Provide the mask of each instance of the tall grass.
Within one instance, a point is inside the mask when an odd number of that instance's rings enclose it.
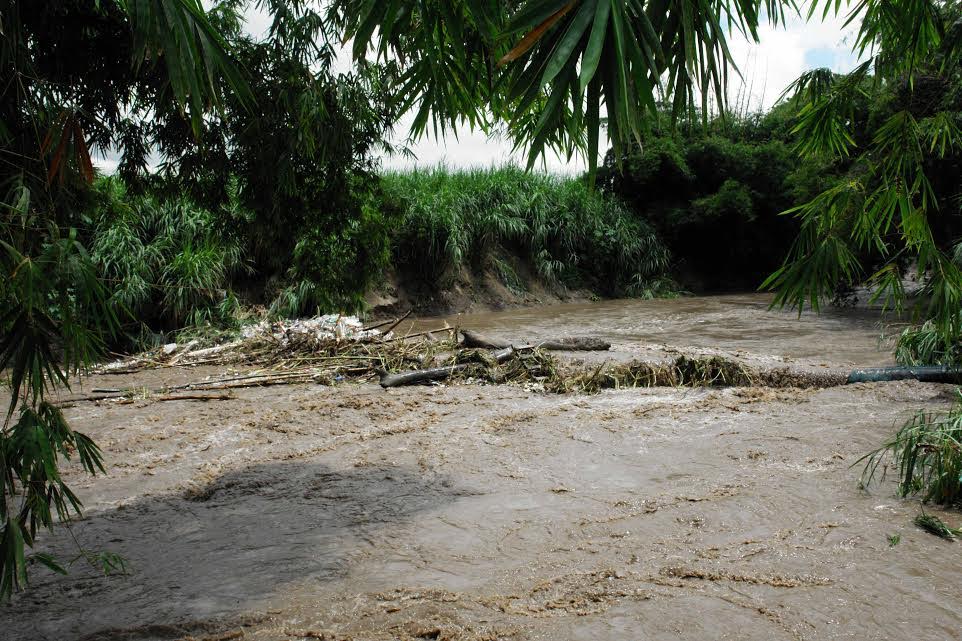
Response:
[[[636,217],[618,200],[591,191],[581,180],[533,174],[509,167],[460,171],[443,169],[386,174],[383,178],[384,205],[399,218],[393,236],[393,255],[396,266],[442,285],[458,275],[459,270],[493,268],[509,286],[517,286],[515,277],[499,258],[502,253],[518,254],[546,282],[569,286],[587,286],[607,295],[658,294],[663,289],[661,280],[668,266],[668,253],[650,226]]]
[[[129,197],[121,181],[107,177],[97,183],[97,205],[92,213],[93,223],[90,254],[110,292],[112,302],[144,324],[174,328],[225,319],[237,302],[229,288],[230,276],[244,265],[241,244],[222,228],[216,215],[181,198],[163,202],[148,196]]]
[[[902,497],[920,495],[923,502],[933,502],[941,504],[958,504],[962,498],[962,396],[960,402],[948,412],[938,414],[919,410],[896,434],[891,440],[859,461],[865,461],[861,482],[865,487],[873,480],[881,465],[883,477],[887,469],[887,460],[891,457],[898,474],[898,492]]]
[[[663,296],[671,286],[665,275],[669,255],[651,227],[613,198],[590,191],[582,181],[528,173],[513,167],[497,169],[453,172],[445,170],[387,174],[356,212],[342,216],[321,216],[288,234],[293,250],[280,262],[283,272],[243,272],[249,263],[243,259],[260,240],[249,224],[254,214],[241,207],[237,190],[229,190],[227,203],[212,211],[183,198],[130,194],[120,180],[108,177],[97,182],[94,206],[90,209],[90,254],[110,292],[112,301],[149,329],[173,330],[193,325],[228,322],[237,303],[231,284],[261,295],[274,315],[293,316],[363,309],[365,294],[392,264],[407,277],[414,276],[430,287],[444,287],[465,271],[494,274],[511,290],[521,293],[532,274],[551,285],[586,287],[606,296]]]
[[[908,366],[927,365],[957,365],[962,364],[962,338],[958,334],[950,335],[942,328],[930,321],[926,321],[923,325],[907,328],[900,334],[896,344],[895,353],[895,359],[899,364]]]

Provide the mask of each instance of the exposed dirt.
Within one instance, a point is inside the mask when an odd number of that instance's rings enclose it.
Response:
[[[461,385],[383,390],[374,385],[297,385],[233,390],[230,400],[159,402],[149,399],[77,404],[65,410],[74,427],[94,437],[105,450],[110,475],[90,480],[72,467],[66,477],[87,505],[87,517],[72,528],[82,544],[126,556],[131,575],[102,578],[78,561],[67,578],[37,569],[32,587],[0,611],[3,639],[214,640],[560,639],[951,639],[962,629],[960,548],[913,527],[917,504],[896,499],[891,481],[861,492],[853,464],[918,407],[948,407],[954,387],[899,382],[826,388],[630,389],[590,395],[542,394],[515,386]],[[703,300],[701,311],[676,301],[677,346],[742,353],[744,359],[839,371],[851,364],[885,363],[886,354],[875,350],[876,328],[856,318],[770,316],[750,299]],[[618,336],[613,357],[671,350],[617,328],[629,317],[640,327],[657,327],[670,303],[599,312],[591,322],[565,322],[558,310],[544,312],[540,325],[530,316],[461,319],[480,329],[511,335],[601,334]],[[96,376],[84,388],[174,384],[225,372],[198,367],[145,371],[132,376]],[[42,546],[64,558],[75,556],[73,541],[62,530],[42,538]],[[935,511],[953,527],[962,523],[962,514]],[[737,324],[751,326],[755,336],[736,336]],[[898,533],[902,543],[890,548],[887,536]]]
[[[370,318],[384,318],[398,315],[412,309],[420,315],[486,312],[572,302],[587,302],[597,297],[586,289],[572,289],[546,284],[526,262],[510,256],[503,256],[510,264],[516,282],[513,287],[506,285],[503,277],[491,266],[478,270],[464,269],[443,279],[443,285],[422,282],[419,274],[389,273],[381,284],[366,295]]]

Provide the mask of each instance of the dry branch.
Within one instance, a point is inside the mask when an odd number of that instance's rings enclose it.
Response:
[[[409,310],[403,315],[394,321],[387,329],[382,332],[382,334],[388,334],[392,331],[402,322],[411,315],[413,310]]]
[[[458,364],[428,369],[412,370],[391,374],[385,372],[381,373],[380,383],[383,388],[394,387],[417,384],[445,379],[455,374],[477,365],[476,363],[460,363]],[[491,355],[494,361],[500,364],[511,358],[515,352],[515,348],[509,347]]]
[[[153,398],[150,400],[159,401],[169,401],[192,400],[202,401],[223,400],[233,400],[235,397],[229,394],[208,395],[194,394],[182,394],[180,395],[171,395]]]

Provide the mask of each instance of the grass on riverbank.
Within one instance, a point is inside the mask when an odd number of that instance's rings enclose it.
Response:
[[[239,205],[207,210],[185,199],[131,193],[117,177],[98,181],[91,218],[95,223],[85,241],[114,302],[122,309],[131,338],[196,325],[231,326],[242,302],[263,307],[273,315],[290,317],[332,312],[362,312],[366,294],[392,271],[404,285],[431,298],[465,275],[499,280],[510,292],[521,293],[536,285],[551,289],[582,288],[606,297],[653,297],[673,294],[673,284],[667,277],[669,254],[651,227],[614,198],[589,190],[584,180],[531,173],[507,166],[482,170],[450,171],[441,167],[432,170],[386,173],[365,203],[361,218],[336,233],[320,225],[295,232],[294,251],[273,267],[254,261],[252,248],[262,240]]]
[[[507,287],[519,287],[523,283],[505,256],[519,257],[541,279],[550,284],[586,287],[607,296],[657,296],[669,291],[667,278],[668,252],[649,225],[632,214],[619,200],[590,191],[583,180],[531,173],[507,166],[499,168],[453,171],[440,167],[429,171],[393,172],[383,176],[384,207],[388,215],[397,217],[392,235],[393,259],[398,269],[442,286],[463,269],[479,271],[492,266]]]

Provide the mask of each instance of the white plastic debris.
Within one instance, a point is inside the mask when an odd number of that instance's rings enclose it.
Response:
[[[185,344],[169,343],[161,346],[152,353],[148,353],[103,365],[98,371],[109,372],[132,370],[160,360],[170,365],[191,365],[201,363],[209,363],[228,358],[235,353],[242,355],[245,349],[266,342],[274,343],[279,350],[291,346],[300,347],[323,344],[330,341],[343,342],[352,342],[370,339],[386,339],[385,335],[376,329],[366,330],[357,316],[331,315],[291,320],[273,321],[264,320],[242,328],[239,338],[231,342],[199,349],[200,340],[194,339]]]
[[[382,335],[376,330],[364,331],[362,322],[355,316],[335,315],[331,314],[310,318],[279,321],[270,321],[264,320],[244,328],[241,333],[243,339],[264,338],[270,337],[284,345],[294,337],[308,337],[317,341],[332,340],[341,341],[345,340],[356,341]]]

